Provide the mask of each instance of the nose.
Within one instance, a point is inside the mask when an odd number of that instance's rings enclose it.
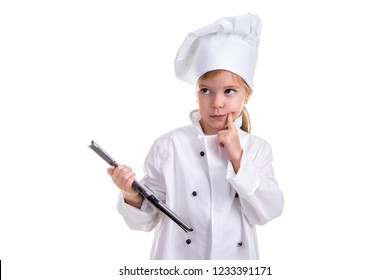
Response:
[[[219,94],[215,94],[214,97],[212,105],[213,105],[213,108],[223,108],[224,106],[224,96],[225,95],[217,93]]]

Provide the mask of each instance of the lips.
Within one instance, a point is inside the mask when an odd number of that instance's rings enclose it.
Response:
[[[227,116],[225,115],[210,115],[211,118],[218,119],[223,119]]]

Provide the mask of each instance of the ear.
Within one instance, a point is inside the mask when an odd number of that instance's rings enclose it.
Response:
[[[245,101],[244,99],[244,104],[247,104],[249,100],[252,95],[251,93],[247,93],[246,96]]]

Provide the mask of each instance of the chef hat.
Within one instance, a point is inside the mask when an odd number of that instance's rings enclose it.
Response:
[[[188,34],[178,51],[175,61],[175,73],[177,78],[193,85],[197,83],[198,78],[208,71],[222,69],[230,71],[242,77],[252,89],[253,87],[253,80],[257,61],[259,40],[261,31],[261,20],[256,14],[247,14],[240,16],[223,18],[209,25]]]

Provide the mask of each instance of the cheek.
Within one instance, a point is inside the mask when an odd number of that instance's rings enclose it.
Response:
[[[199,108],[207,108],[208,104],[206,99],[204,98],[197,98],[197,103]]]
[[[197,105],[200,114],[202,115],[204,113],[205,109],[205,107],[201,100],[197,99],[197,103],[198,107]]]
[[[233,111],[233,116],[234,120],[240,116],[242,114],[243,106],[241,106],[237,108]]]
[[[243,109],[244,104],[242,103],[238,103],[238,104],[234,106],[233,111],[238,114],[241,114],[241,112]]]

